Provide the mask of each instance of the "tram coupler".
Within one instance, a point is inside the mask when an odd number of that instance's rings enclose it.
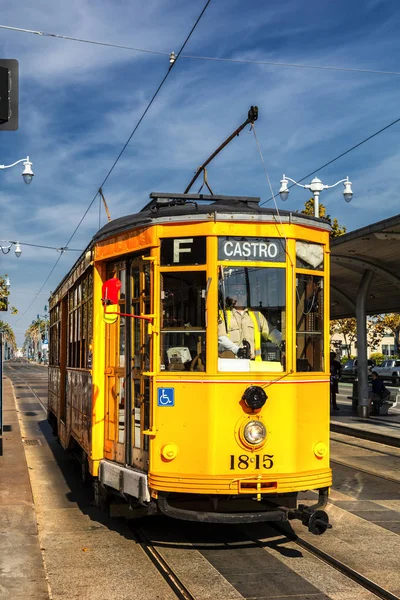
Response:
[[[296,510],[288,512],[288,520],[298,519],[304,524],[313,535],[322,535],[327,529],[331,529],[332,526],[329,522],[328,514],[322,509],[326,506],[328,499],[328,488],[321,488],[319,491],[319,496],[318,501],[315,505],[308,506],[301,503]]]

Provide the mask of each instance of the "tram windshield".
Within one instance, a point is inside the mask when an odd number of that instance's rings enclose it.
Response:
[[[161,347],[161,369],[168,371],[205,371],[206,357],[205,326],[205,313],[206,279],[205,272],[178,271],[161,274],[161,333],[160,337]]]
[[[286,310],[286,289],[285,268],[255,267],[221,267],[219,271],[219,291],[218,298],[219,304],[218,341],[219,371],[253,371],[282,372],[285,368]]]

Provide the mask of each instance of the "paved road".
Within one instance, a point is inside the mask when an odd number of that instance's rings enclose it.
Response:
[[[5,364],[5,371],[14,383],[23,437],[40,443],[25,447],[39,530],[39,536],[49,587],[49,599],[120,600],[173,600],[176,596],[135,539],[135,525],[107,517],[91,505],[91,493],[79,481],[80,470],[74,459],[63,450],[51,433],[45,414],[47,398],[47,367],[12,362]],[[158,517],[153,519],[147,518],[141,525],[162,555],[197,600],[277,600],[309,600],[372,600],[374,596],[282,535],[265,525],[233,527],[185,523]],[[368,442],[341,442],[337,437],[332,449],[334,480],[331,504],[327,507],[334,528],[321,537],[311,536],[300,522],[291,522],[296,533],[400,596],[400,577],[398,569],[400,554],[400,484],[386,482],[379,476],[384,472],[395,477],[400,461],[400,450],[383,448]],[[351,386],[341,386],[342,402],[351,393]],[[315,494],[310,493],[303,496],[306,503],[315,501]]]

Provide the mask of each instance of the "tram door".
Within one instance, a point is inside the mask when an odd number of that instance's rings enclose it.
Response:
[[[149,373],[151,369],[151,337],[148,331],[148,321],[134,318],[131,321],[131,341],[130,345],[132,358],[131,381],[131,404],[132,408],[130,461],[132,466],[148,472],[149,450],[149,437],[142,432],[150,427],[150,378]],[[151,269],[150,262],[139,258],[132,261],[130,271],[130,289],[132,313],[136,315],[148,315],[152,313],[151,296]]]
[[[105,454],[108,459],[123,464],[125,463],[126,422],[125,411],[125,364],[126,342],[126,317],[121,316],[112,324],[106,324],[105,355],[105,399],[106,403],[105,426]],[[121,286],[119,308],[119,312],[127,313],[125,298],[126,270],[125,263],[113,263],[107,267],[107,279],[114,276],[121,280]]]

